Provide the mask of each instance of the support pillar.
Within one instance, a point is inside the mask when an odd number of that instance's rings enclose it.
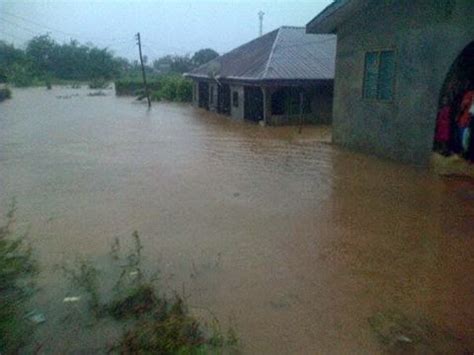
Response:
[[[275,88],[271,87],[262,87],[263,95],[263,118],[265,125],[271,125],[272,123],[272,95],[275,91]]]

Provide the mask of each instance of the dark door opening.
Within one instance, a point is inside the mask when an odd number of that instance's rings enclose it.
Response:
[[[199,92],[199,99],[198,106],[201,108],[209,109],[209,84],[206,82],[199,82],[198,88]]]
[[[231,111],[231,96],[230,89],[229,85],[223,84],[218,86],[218,113],[229,115]]]
[[[260,87],[244,87],[244,118],[251,121],[256,122],[263,120],[264,116],[263,103],[263,93]]]
[[[434,141],[433,150],[445,156],[456,154],[470,161],[474,161],[474,42],[471,42],[462,52],[453,64],[447,76],[440,94],[438,112]]]

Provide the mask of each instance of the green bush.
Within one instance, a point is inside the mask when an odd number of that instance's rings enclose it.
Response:
[[[161,89],[159,91],[159,96],[161,100],[171,101],[175,101],[177,96],[177,90],[178,84],[177,80],[173,77],[170,77],[163,80]]]
[[[3,88],[0,88],[0,102],[5,100],[11,98],[11,90],[7,87]]]
[[[24,244],[24,237],[16,235],[14,228],[15,221],[14,217],[15,209],[14,204],[7,215],[7,221],[4,225],[0,226],[0,353],[11,354],[18,353],[19,348],[27,342],[27,337],[31,334],[30,327],[25,318],[25,303],[31,296],[33,288],[27,283],[35,272],[35,265],[31,257],[31,252]]]
[[[173,75],[163,76],[148,83],[151,99],[154,101],[159,101],[164,100],[168,101],[189,102],[192,100],[192,82],[179,76]],[[123,79],[115,82],[115,90],[117,96],[144,96],[143,81],[136,79]]]
[[[177,101],[184,102],[191,102],[192,100],[192,83],[190,80],[182,79],[178,82],[177,92],[176,93],[176,97]]]
[[[7,81],[13,84],[18,87],[24,87],[31,86],[35,80],[31,70],[28,66],[22,65],[15,63],[9,71],[7,75]]]

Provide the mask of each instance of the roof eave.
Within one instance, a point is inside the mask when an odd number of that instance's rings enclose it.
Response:
[[[306,25],[306,32],[309,33],[319,34],[330,33],[336,33],[339,25],[350,17],[361,3],[359,0],[336,0],[327,7]]]

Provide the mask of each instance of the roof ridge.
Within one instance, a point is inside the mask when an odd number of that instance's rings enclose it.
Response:
[[[274,42],[271,48],[269,56],[266,63],[264,71],[261,78],[264,79],[267,75],[270,65],[273,55],[274,51],[280,35],[281,31],[281,29],[285,26],[283,26],[279,28],[276,36],[275,37]]]
[[[219,61],[226,57],[233,54],[233,52],[238,50],[259,40],[263,37],[269,36],[270,35],[274,32],[278,31],[279,34],[280,27],[275,29],[251,40],[234,48],[229,51],[222,54],[208,62],[203,64],[189,72],[189,74],[191,74],[200,70],[206,67],[215,62],[219,63]]]
[[[294,26],[288,25],[284,25],[279,28],[280,29],[284,28],[287,29],[305,29],[305,26]]]

